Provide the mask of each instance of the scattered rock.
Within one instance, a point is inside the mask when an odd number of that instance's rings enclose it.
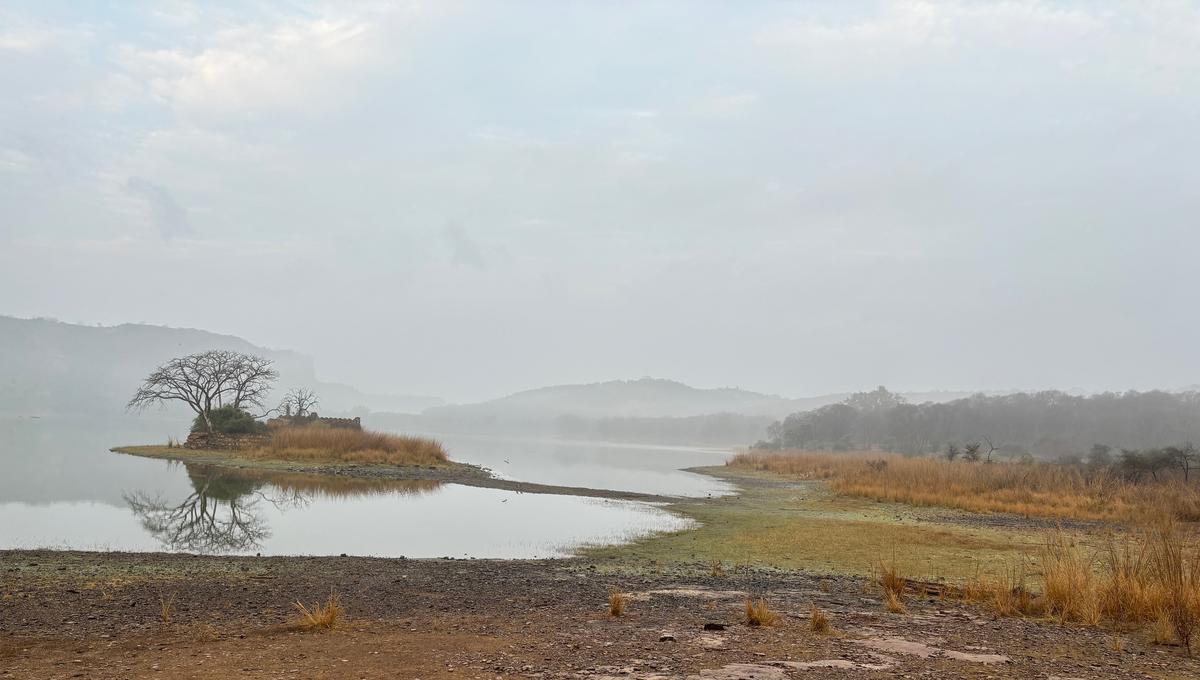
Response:
[[[877,639],[857,640],[856,643],[881,652],[888,652],[913,656],[924,659],[937,656],[974,663],[989,664],[1010,663],[1011,659],[1007,656],[995,654],[970,653],[951,650],[946,650],[923,643],[908,640],[901,638],[885,638]]]
[[[710,631],[722,631],[726,630],[727,626],[726,624],[711,622],[706,622],[703,626],[703,630]]]
[[[787,675],[782,667],[759,664],[734,663],[717,669],[704,669],[697,675],[689,676],[687,680],[787,680]]]

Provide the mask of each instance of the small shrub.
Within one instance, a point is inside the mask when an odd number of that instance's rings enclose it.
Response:
[[[214,432],[226,434],[255,434],[267,432],[267,428],[265,424],[257,420],[247,411],[231,406],[223,406],[209,411],[209,418]],[[203,415],[197,415],[193,422],[191,432],[204,432],[208,431]]]
[[[814,604],[811,609],[810,614],[810,631],[821,634],[825,634],[829,633],[831,629],[829,620],[827,615]]]
[[[779,616],[770,609],[763,598],[759,598],[757,602],[748,598],[745,603],[745,616],[747,624],[754,627],[763,626],[771,626],[775,624]]]
[[[720,560],[712,560],[710,564],[710,575],[714,577],[724,577],[726,573]]]
[[[324,604],[316,603],[310,608],[297,600],[294,605],[299,615],[299,626],[304,629],[331,629],[336,625],[341,613],[341,608],[338,596],[331,590],[329,596]]]
[[[626,600],[624,594],[615,586],[610,588],[608,600],[609,610],[609,616],[616,617],[622,616],[625,610]]]

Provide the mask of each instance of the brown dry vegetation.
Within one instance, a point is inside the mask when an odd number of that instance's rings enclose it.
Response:
[[[430,466],[447,463],[447,454],[440,443],[431,439],[344,428],[333,428],[318,426],[278,428],[271,432],[271,441],[265,445],[248,449],[243,452],[247,456],[268,459],[320,463],[361,463],[405,466],[420,465]]]
[[[1045,517],[1128,522],[1136,522],[1165,515],[1184,521],[1200,521],[1200,485],[1176,480],[1157,482],[1130,482],[1105,472],[1087,475],[1080,468],[1037,462],[983,464],[928,458],[909,458],[897,454],[870,452],[838,453],[824,452],[750,452],[737,455],[729,466],[810,479],[828,479],[830,488],[837,493],[883,501],[922,506],[942,506],[977,512],[1002,512]]]
[[[336,593],[331,590],[330,594],[324,604],[316,603],[310,608],[297,600],[294,605],[299,615],[297,625],[303,629],[330,629],[336,626],[341,614],[341,608],[340,601]]]
[[[821,634],[827,634],[831,632],[831,626],[827,615],[813,603],[810,610],[810,631]]]
[[[959,593],[963,599],[983,603],[1002,616],[1051,616],[1063,622],[1093,626],[1106,624],[1119,630],[1148,629],[1152,640],[1159,643],[1178,643],[1189,651],[1200,628],[1200,542],[1195,534],[1184,530],[1172,522],[1164,521],[1151,528],[1136,532],[1119,540],[1114,536],[1103,549],[1089,551],[1061,531],[1053,534],[1041,551],[1035,563],[1040,573],[1041,594],[1026,589],[1024,569],[1013,569],[1007,578],[980,576],[965,583]]]
[[[626,600],[624,595],[616,586],[610,587],[608,600],[609,610],[609,615],[615,617],[622,616],[625,610],[625,604]]]
[[[772,626],[777,622],[778,618],[777,613],[770,609],[764,598],[760,598],[756,601],[748,598],[745,602],[745,619],[747,624],[754,627],[761,626]]]

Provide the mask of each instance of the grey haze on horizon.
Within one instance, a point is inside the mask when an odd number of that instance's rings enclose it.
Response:
[[[1200,234],[1200,6],[1189,2],[501,3],[444,1],[87,3],[9,0],[0,14],[0,314],[106,324],[137,322],[204,329],[314,356],[320,377],[380,393],[430,394],[465,403],[544,385],[651,376],[800,397],[888,385],[896,390],[1050,388],[1081,390],[1172,388],[1200,382],[1200,287],[1195,284]]]

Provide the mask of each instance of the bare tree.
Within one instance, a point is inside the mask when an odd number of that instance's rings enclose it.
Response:
[[[294,388],[287,393],[277,409],[287,416],[294,416],[303,417],[315,411],[319,404],[319,399],[313,390],[306,388]]]
[[[1190,472],[1194,470],[1200,469],[1200,453],[1190,442],[1182,446],[1170,446],[1163,449],[1163,456],[1174,465],[1178,467],[1183,474],[1185,482],[1190,479]]]
[[[983,437],[984,442],[988,445],[988,450],[985,457],[985,461],[988,463],[992,463],[992,457],[993,453],[998,449],[988,437]]]
[[[202,418],[208,431],[212,431],[211,410],[226,405],[241,409],[255,406],[262,410],[265,398],[278,374],[269,359],[225,350],[213,350],[173,359],[154,370],[127,404],[128,410],[141,410],[153,405],[163,405],[170,401],[183,402]]]

